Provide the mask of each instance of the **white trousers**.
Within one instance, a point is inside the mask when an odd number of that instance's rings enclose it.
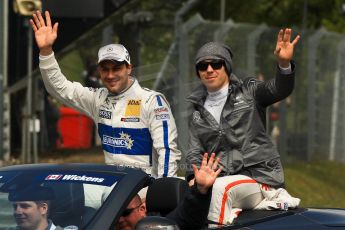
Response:
[[[218,225],[225,224],[231,224],[233,220],[238,214],[243,209],[252,209],[261,202],[264,198],[260,188],[260,184],[253,179],[247,176],[241,175],[230,175],[232,176],[218,177],[213,185],[211,202],[209,211],[208,215],[208,219],[214,222],[218,223]]]

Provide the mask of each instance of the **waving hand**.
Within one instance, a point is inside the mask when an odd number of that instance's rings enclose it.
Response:
[[[214,183],[217,177],[223,168],[219,167],[218,169],[219,158],[215,158],[215,153],[212,153],[208,161],[207,159],[209,154],[205,153],[203,157],[200,169],[198,169],[196,165],[192,165],[194,171],[195,181],[200,192],[201,193],[206,194],[208,190]]]
[[[288,67],[291,60],[293,56],[294,47],[297,43],[300,37],[298,34],[295,39],[291,42],[290,43],[291,38],[291,34],[292,30],[289,28],[284,29],[286,30],[281,29],[278,34],[277,39],[276,47],[274,53],[276,56],[278,60],[279,65],[282,67]]]
[[[41,12],[37,11],[37,12],[33,14],[33,19],[30,19],[30,23],[32,27],[34,32],[37,45],[40,50],[40,54],[43,55],[48,55],[52,53],[53,51],[52,47],[57,37],[58,25],[58,23],[56,23],[52,26],[50,15],[48,11],[45,11],[45,21],[42,16]]]

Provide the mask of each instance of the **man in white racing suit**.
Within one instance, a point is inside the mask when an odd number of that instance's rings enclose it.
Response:
[[[119,44],[112,44],[101,47],[98,53],[98,68],[104,88],[90,88],[84,87],[79,83],[70,81],[63,75],[55,58],[52,47],[57,37],[58,23],[52,25],[50,15],[46,10],[44,20],[40,12],[36,12],[30,22],[35,34],[36,42],[40,51],[39,65],[45,86],[48,92],[63,103],[78,110],[92,118],[97,126],[107,164],[114,164],[141,168],[153,176],[158,177],[175,176],[177,172],[177,163],[181,157],[181,152],[176,148],[177,132],[175,122],[169,105],[164,96],[157,92],[141,87],[136,79],[131,76],[132,67],[129,54],[125,47]]]

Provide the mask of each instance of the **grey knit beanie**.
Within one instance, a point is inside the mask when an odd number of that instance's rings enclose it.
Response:
[[[204,61],[210,59],[220,59],[225,61],[225,64],[226,70],[229,76],[232,72],[232,60],[233,54],[230,48],[226,45],[221,43],[215,42],[209,42],[202,46],[198,51],[196,55],[195,64],[196,66],[199,62]],[[197,73],[198,75],[198,70]]]

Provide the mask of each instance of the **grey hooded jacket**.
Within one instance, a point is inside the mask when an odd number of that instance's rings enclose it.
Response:
[[[259,182],[275,187],[279,187],[284,186],[284,175],[279,153],[270,138],[265,129],[266,117],[266,107],[287,97],[293,91],[294,85],[295,65],[291,62],[292,74],[282,74],[278,68],[275,78],[264,82],[258,81],[254,78],[248,78],[242,81],[233,74],[230,77],[229,94],[221,115],[220,125],[214,118],[203,106],[207,95],[206,87],[200,85],[186,100],[192,103],[189,121],[189,150],[186,157],[186,161],[187,165],[195,164],[200,166],[203,153],[216,153],[216,156],[220,158],[220,163],[223,168],[221,176],[240,174],[249,176]],[[194,177],[192,168],[188,167],[185,178],[189,181]]]

